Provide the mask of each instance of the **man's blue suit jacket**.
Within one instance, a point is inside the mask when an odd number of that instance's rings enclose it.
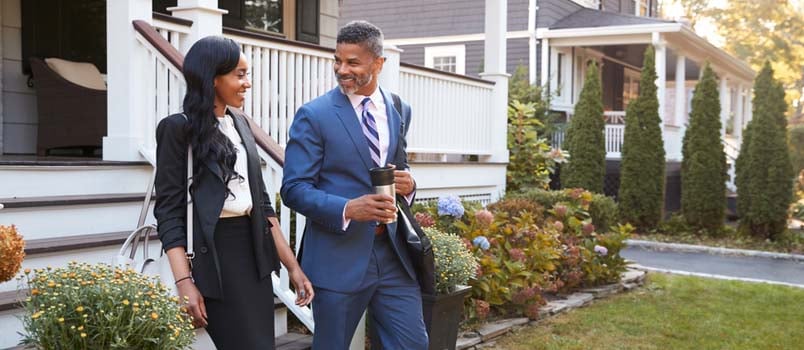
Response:
[[[336,88],[302,106],[297,112],[289,131],[289,139],[285,152],[284,175],[280,195],[286,205],[307,217],[302,246],[301,266],[315,287],[349,294],[357,290],[366,272],[375,237],[375,223],[352,221],[344,232],[343,228],[343,212],[347,201],[373,192],[368,170],[373,166],[368,145],[358,118],[347,96]],[[405,133],[410,120],[410,107],[402,103],[402,118],[395,108],[390,94],[381,89],[385,102],[388,118],[390,139],[387,160],[399,169],[407,169]],[[397,237],[396,222],[386,226],[394,248],[408,274],[415,280],[415,274],[403,240]]]

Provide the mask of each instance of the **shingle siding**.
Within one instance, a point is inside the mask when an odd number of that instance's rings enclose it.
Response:
[[[381,28],[388,39],[411,38],[483,33],[485,21],[485,1],[447,0],[343,0],[340,9],[339,25],[342,26],[350,21],[359,19],[366,20],[375,24]],[[508,31],[514,31],[527,30],[527,0],[509,0],[508,5]]]
[[[467,75],[478,77],[483,68],[484,54],[484,41],[470,41],[468,42],[450,43],[426,45],[412,45],[400,46],[404,51],[400,57],[403,62],[425,66],[425,46],[458,45],[465,45],[465,71]],[[519,39],[509,39],[507,43],[508,49],[506,69],[508,73],[513,73],[517,65],[521,64],[528,68],[528,61],[529,45],[527,37]]]

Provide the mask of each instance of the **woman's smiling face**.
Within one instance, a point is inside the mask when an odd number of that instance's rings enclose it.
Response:
[[[248,77],[248,63],[241,53],[238,64],[234,70],[222,75],[216,76],[214,81],[215,91],[215,103],[216,111],[228,105],[229,106],[240,108],[243,106],[247,89],[251,88],[251,84]]]

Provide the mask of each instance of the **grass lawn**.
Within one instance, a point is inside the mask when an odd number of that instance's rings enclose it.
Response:
[[[523,328],[498,340],[495,349],[527,350],[546,349],[766,349],[804,349],[804,289],[769,285],[658,274],[651,273],[645,287],[596,302],[585,308],[574,310],[543,321],[539,325]]]

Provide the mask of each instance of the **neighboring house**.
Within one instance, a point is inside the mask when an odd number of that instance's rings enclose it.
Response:
[[[704,62],[709,61],[720,79],[722,134],[732,177],[728,183],[729,190],[734,190],[733,164],[739,152],[743,128],[751,117],[751,92],[755,73],[747,64],[731,56],[697,35],[683,23],[657,18],[657,0],[509,0],[508,5],[507,57],[508,73],[512,73],[519,64],[526,68],[531,82],[546,87],[551,94],[551,109],[571,118],[583,84],[587,62],[594,61],[601,65],[606,128],[607,157],[610,161],[606,187],[607,194],[616,195],[619,181],[618,168],[623,135],[625,107],[637,96],[644,51],[649,44],[656,49],[657,82],[664,141],[668,164],[668,210],[678,210],[680,193],[678,164],[681,159],[681,145],[691,105],[691,96]],[[458,0],[399,1],[383,0],[343,0],[341,8],[340,24],[357,19],[368,20],[383,28],[387,41],[403,50],[402,59],[437,69],[474,76],[483,71],[484,5],[482,1]],[[553,136],[554,146],[560,147],[564,134],[560,132]]]
[[[0,184],[0,225],[16,225],[26,240],[25,268],[65,265],[70,260],[109,263],[127,234],[135,229],[146,187],[153,174],[156,124],[164,117],[180,111],[185,87],[180,67],[184,54],[195,41],[207,35],[222,35],[238,42],[251,65],[251,84],[244,109],[261,128],[263,174],[271,196],[278,192],[282,175],[283,151],[295,111],[303,104],[336,86],[332,68],[339,7],[339,0],[0,0],[0,73]],[[404,94],[416,113],[408,135],[408,149],[419,158],[410,162],[418,184],[418,199],[430,199],[449,194],[486,203],[504,194],[506,161],[506,71],[498,65],[485,80],[443,72],[400,62],[399,52],[389,49],[380,82],[387,89]],[[20,340],[16,280],[0,284],[0,348],[12,347]],[[311,310],[295,306],[285,271],[273,282],[277,303],[275,335],[286,334],[286,315],[289,310],[309,328],[313,327]],[[295,233],[298,244],[305,224],[304,218],[283,207],[280,220],[285,234]],[[31,58],[59,58],[84,64],[54,63],[32,66],[40,73],[32,75]],[[100,133],[70,139],[85,131],[100,125]],[[157,256],[159,244],[151,241],[150,255]],[[151,210],[145,211],[145,223],[154,223]],[[49,142],[64,139],[72,140],[62,145]],[[490,37],[489,45],[503,40]]]

